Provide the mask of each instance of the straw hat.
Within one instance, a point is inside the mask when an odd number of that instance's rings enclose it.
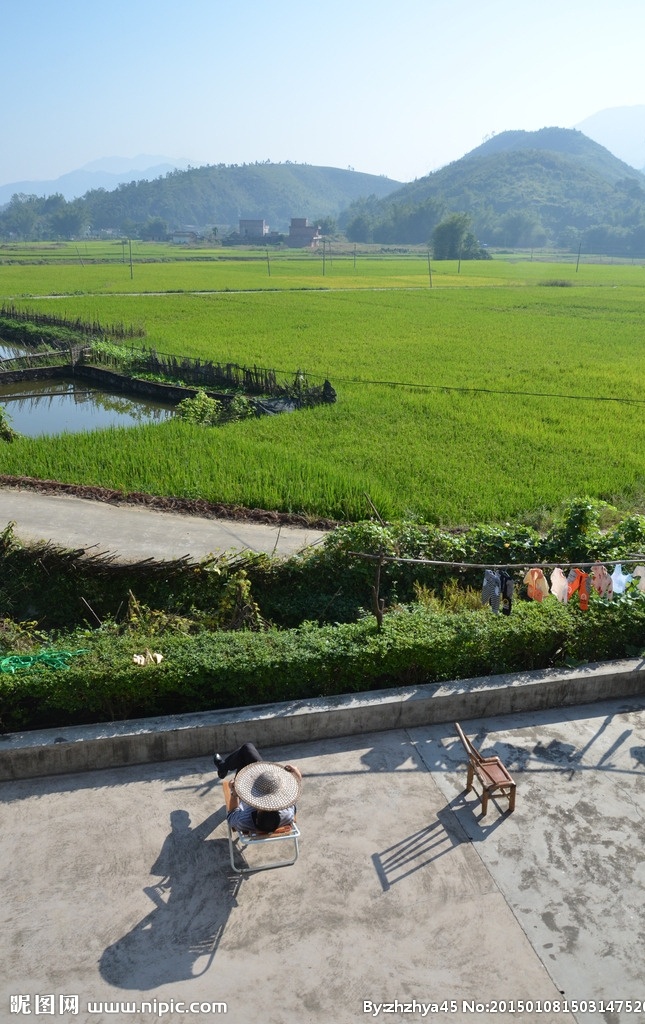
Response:
[[[240,800],[246,804],[258,810],[277,811],[293,805],[300,794],[301,783],[297,775],[281,765],[270,762],[254,762],[239,770],[234,779],[235,790]]]

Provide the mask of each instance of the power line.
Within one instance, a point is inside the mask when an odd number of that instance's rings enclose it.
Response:
[[[571,400],[615,402],[630,404],[645,404],[645,399],[628,398],[609,396],[593,396],[570,394],[523,391],[464,386],[432,385],[428,384],[393,381],[370,380],[355,378],[333,377],[335,383],[341,383],[371,385],[442,391],[450,391],[547,398]],[[307,372],[305,376],[323,379],[325,375]],[[289,371],[278,370],[279,373],[286,373]]]
[[[543,563],[530,561],[515,563],[476,563],[409,558],[352,551],[347,551],[348,555],[370,561],[389,562],[400,564],[414,564],[467,569],[521,569],[538,568],[542,569],[563,568],[590,568],[600,564],[604,561],[620,565],[636,564],[645,560],[645,554],[635,555],[616,558],[598,558],[591,562],[565,562]]]

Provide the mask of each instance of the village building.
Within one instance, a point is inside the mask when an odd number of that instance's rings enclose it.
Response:
[[[292,248],[297,248],[316,247],[321,238],[320,230],[318,226],[313,226],[309,225],[306,218],[292,218],[291,221],[288,235],[286,238],[286,244]]]
[[[262,219],[239,219],[239,235],[241,239],[257,239],[262,238],[269,233],[269,225]]]

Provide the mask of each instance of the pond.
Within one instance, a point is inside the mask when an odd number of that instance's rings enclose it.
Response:
[[[20,434],[32,437],[70,432],[75,433],[120,426],[131,426],[147,422],[159,423],[173,416],[176,406],[102,390],[89,382],[71,378],[59,378],[50,380],[28,381],[0,385],[0,406],[3,406],[12,428]]]

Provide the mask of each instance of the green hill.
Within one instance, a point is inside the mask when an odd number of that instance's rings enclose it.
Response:
[[[382,200],[355,203],[345,218],[348,235],[355,240],[365,240],[366,226],[372,240],[383,242],[423,242],[429,240],[436,225],[451,212],[467,213],[480,240],[488,244],[510,246],[555,244],[610,249],[645,250],[645,175],[614,157],[609,151],[574,129],[546,128],[537,132],[511,131],[495,136],[457,161],[390,194]]]
[[[94,189],[68,204],[62,196],[39,198],[35,196],[17,196],[0,214],[0,237],[74,237],[87,228],[94,232],[111,229],[130,234],[150,220],[161,219],[170,231],[189,226],[202,230],[213,226],[236,231],[240,218],[264,219],[272,230],[287,231],[291,217],[306,217],[311,220],[337,216],[353,202],[362,197],[382,198],[401,184],[385,177],[336,168],[294,164],[273,164],[269,162],[235,166],[217,165],[172,172],[151,181],[142,180],[119,185],[115,190]]]

